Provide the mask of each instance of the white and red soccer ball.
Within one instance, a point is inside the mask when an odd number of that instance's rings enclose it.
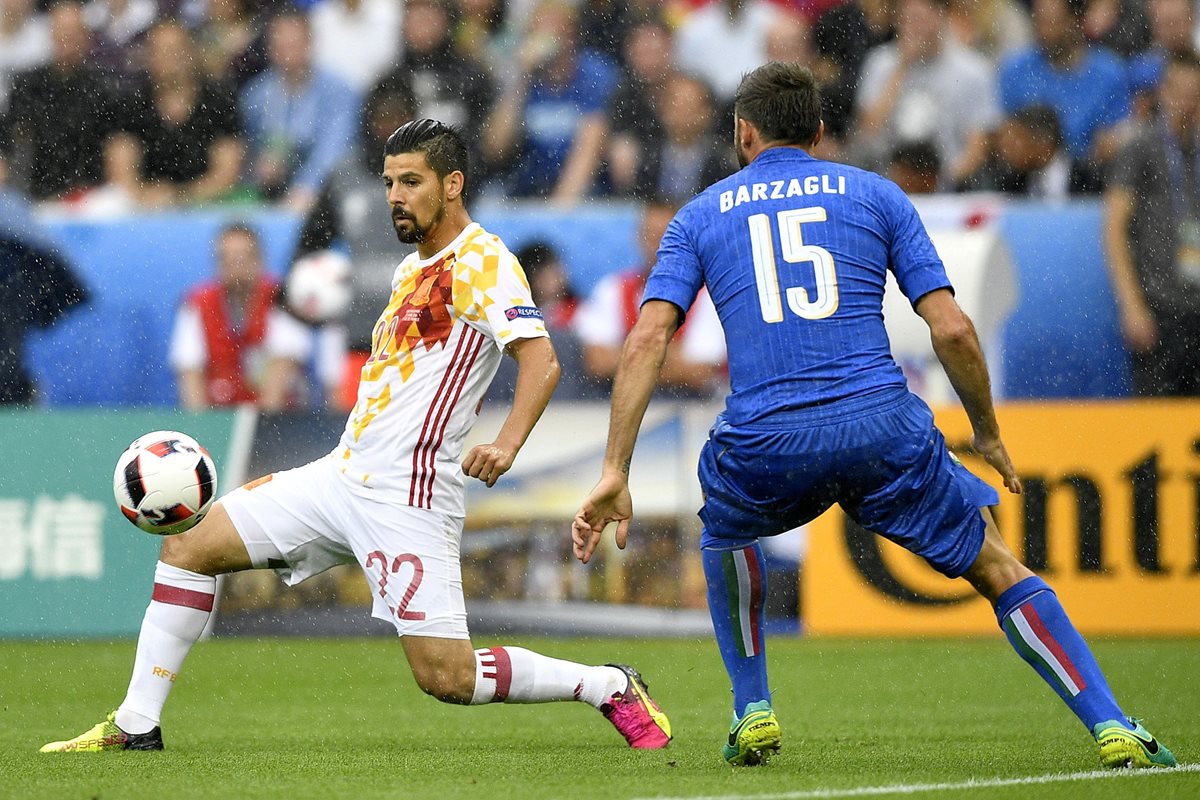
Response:
[[[352,264],[347,256],[335,250],[322,250],[305,255],[296,261],[288,274],[285,295],[287,306],[299,317],[313,323],[323,323],[344,317],[350,307],[353,291],[351,281]]]
[[[195,526],[211,508],[216,494],[217,479],[214,461],[204,448],[190,436],[172,431],[157,431],[138,437],[119,457],[114,474],[114,495],[122,513],[136,526],[147,533],[165,535],[181,533]]]

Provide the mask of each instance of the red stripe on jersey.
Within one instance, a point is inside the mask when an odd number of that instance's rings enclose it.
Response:
[[[151,600],[166,604],[188,607],[207,612],[212,612],[215,596],[211,594],[172,586],[155,582]]]
[[[433,466],[436,460],[436,449],[435,440],[440,441],[437,431],[441,427],[448,408],[452,408],[455,387],[464,373],[475,333],[474,329],[466,327],[459,340],[459,346],[448,370],[449,381],[444,384],[445,391],[435,398],[430,409],[432,413],[432,424],[414,456],[419,458],[420,470],[417,486],[415,507],[427,508],[425,496],[432,491],[433,475]]]
[[[427,412],[417,443],[413,450],[412,475],[410,486],[409,505],[414,505],[417,496],[418,478],[418,455],[425,442],[425,437],[430,431],[430,424],[439,400],[454,370],[454,366],[462,350],[465,334],[459,339],[454,353],[445,371],[441,382]]]
[[[432,507],[432,496],[436,471],[436,454],[444,439],[445,432],[474,364],[485,341],[484,336],[476,331],[472,330],[476,337],[468,360],[461,372],[461,380],[457,381],[457,388],[445,414],[440,423],[436,440],[428,450],[429,471],[427,488],[422,506],[427,509]]]

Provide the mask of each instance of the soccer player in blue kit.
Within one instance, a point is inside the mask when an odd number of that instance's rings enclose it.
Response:
[[[1019,655],[1051,686],[1096,739],[1104,767],[1174,766],[1173,754],[1119,707],[1096,661],[1050,587],[1015,558],[996,530],[991,508],[999,502],[998,492],[966,470],[950,453],[928,407],[910,391],[892,358],[881,312],[887,270],[930,328],[934,348],[974,428],[971,443],[1016,495],[1023,489],[1002,441],[993,406],[988,372],[972,323],[957,303],[943,266],[911,202],[895,184],[872,173],[814,158],[809,152],[823,136],[819,94],[810,71],[798,64],[770,63],[746,75],[735,97],[735,144],[742,170],[708,188],[679,211],[664,236],[643,296],[639,319],[625,342],[612,394],[611,422],[602,476],[573,521],[574,555],[588,562],[607,524],[617,521],[616,542],[624,548],[632,510],[627,477],[634,444],[669,341],[703,284],[712,296],[727,338],[731,392],[700,456],[699,475],[704,495],[701,547],[711,618],[733,689],[733,723],[722,755],[733,765],[759,765],[781,748],[781,729],[770,702],[763,636],[764,569],[759,539],[808,523],[836,502],[856,522],[911,550],[949,578],[963,577],[994,606],[998,622]]]

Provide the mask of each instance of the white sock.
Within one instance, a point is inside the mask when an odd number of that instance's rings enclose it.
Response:
[[[161,711],[187,653],[200,637],[209,619],[215,598],[215,578],[170,566],[160,561],[156,567],[153,595],[145,614],[139,636],[132,675],[126,697],[116,712],[116,724],[124,731],[131,734],[144,733],[159,725]]]
[[[476,650],[476,683],[471,705],[496,702],[527,703],[579,700],[598,708],[615,694],[624,693],[629,683],[623,671],[607,666],[589,666],[548,657],[519,647],[497,647]]]

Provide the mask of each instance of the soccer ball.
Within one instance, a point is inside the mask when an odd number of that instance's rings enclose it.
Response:
[[[156,431],[137,438],[119,457],[114,474],[114,494],[120,510],[132,523],[145,532],[158,535],[168,535],[181,533],[195,526],[211,508],[216,493],[216,469],[212,458],[196,440],[184,434],[172,431]]]
[[[305,320],[314,323],[323,323],[343,317],[348,311],[352,298],[351,263],[347,256],[334,250],[322,250],[305,255],[296,261],[288,274],[285,294],[287,305],[293,313]]]

